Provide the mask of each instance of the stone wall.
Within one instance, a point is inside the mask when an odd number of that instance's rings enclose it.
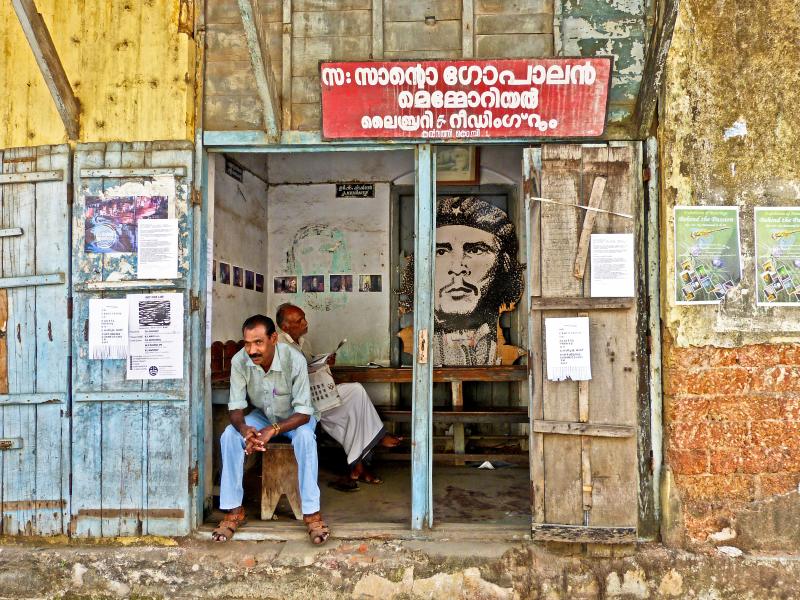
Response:
[[[670,344],[665,347],[666,436],[668,440],[667,459],[682,497],[686,529],[692,537],[705,539],[708,534],[734,524],[737,512],[750,503],[796,490],[800,475],[800,346],[763,344],[727,349],[710,347],[680,348]]]
[[[800,318],[796,308],[756,307],[753,256],[753,208],[757,206],[794,206],[800,198],[800,154],[800,132],[794,112],[800,97],[799,45],[800,17],[797,0],[756,3],[744,0],[683,0],[670,53],[659,127],[662,175],[662,220],[665,442],[666,459],[674,479],[680,515],[690,539],[699,540],[728,525],[747,522],[752,546],[774,546],[776,528],[769,524],[776,519],[789,523],[785,502],[775,502],[773,496],[790,493],[796,507],[800,467]],[[674,302],[674,265],[672,209],[676,204],[740,206],[744,278],[720,306],[677,306]]]

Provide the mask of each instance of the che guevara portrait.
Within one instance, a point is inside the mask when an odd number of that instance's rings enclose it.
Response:
[[[523,287],[523,267],[518,260],[519,243],[514,225],[503,210],[474,196],[449,196],[437,200],[434,293],[434,333],[430,345],[435,366],[482,366],[511,363],[521,354],[520,349],[506,344],[499,326],[500,313],[512,310],[520,299]],[[401,288],[401,311],[413,311],[413,256],[404,270]],[[404,346],[409,349],[410,332],[407,328],[398,334],[404,341]]]

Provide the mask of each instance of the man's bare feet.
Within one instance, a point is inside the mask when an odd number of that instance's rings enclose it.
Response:
[[[395,436],[390,434],[386,434],[380,442],[380,445],[384,447],[391,448],[398,446],[402,442],[403,438],[398,436]]]

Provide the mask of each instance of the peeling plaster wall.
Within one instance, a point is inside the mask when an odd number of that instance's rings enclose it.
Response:
[[[662,183],[662,290],[663,298],[665,451],[679,501],[665,518],[683,523],[690,540],[699,541],[726,526],[736,529],[750,547],[797,550],[797,538],[776,538],[774,499],[797,489],[800,478],[800,437],[798,405],[800,382],[800,313],[791,307],[755,307],[753,207],[794,206],[800,204],[800,132],[795,108],[800,100],[800,15],[797,0],[779,0],[767,3],[738,0],[683,0],[667,63],[665,87],[660,105],[660,152]],[[743,280],[720,305],[675,306],[673,216],[674,205],[723,205],[740,207]]]
[[[558,9],[556,23],[559,28],[556,37],[556,54],[560,56],[590,56],[605,55],[614,57],[611,89],[609,99],[609,125],[619,124],[630,118],[636,101],[643,71],[646,40],[648,34],[647,19],[652,9],[653,2],[646,0],[562,0],[556,2]]]
[[[797,67],[800,56],[800,14],[795,0],[755,4],[744,0],[686,0],[682,4],[670,52],[660,132],[662,150],[664,219],[662,227],[665,263],[665,326],[679,347],[706,345],[733,347],[751,343],[800,341],[800,320],[794,308],[755,307],[753,248],[753,208],[757,206],[792,206],[800,201],[800,129],[795,108],[800,100],[800,72]],[[674,205],[739,205],[741,212],[741,237],[744,271],[742,285],[719,306],[678,307],[674,303],[674,251],[672,209]]]

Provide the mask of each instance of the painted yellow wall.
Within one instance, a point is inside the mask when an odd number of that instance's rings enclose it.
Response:
[[[68,77],[82,106],[80,141],[191,140],[193,136],[194,41],[185,33],[178,33],[180,0],[36,0],[37,7],[47,25]],[[0,3],[0,148],[62,143],[66,141],[66,132],[9,0]]]

